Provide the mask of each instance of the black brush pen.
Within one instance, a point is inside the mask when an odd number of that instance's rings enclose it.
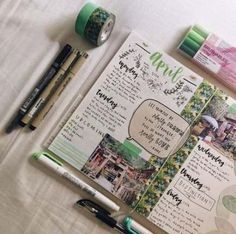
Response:
[[[23,103],[14,119],[13,119],[7,127],[5,131],[7,132],[5,133],[10,133],[24,116],[31,107],[34,102],[42,92],[44,89],[59,70],[60,68],[67,58],[72,52],[72,47],[68,44],[67,43],[58,55],[50,67],[44,74],[32,91],[28,96]]]

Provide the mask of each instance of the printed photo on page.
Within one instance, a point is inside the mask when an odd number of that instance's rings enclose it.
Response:
[[[139,156],[140,150],[135,147],[130,145],[128,141],[123,144],[110,136],[111,135],[106,134],[98,146],[92,154],[81,170],[83,172],[88,176],[110,192],[128,204],[131,205],[139,194],[155,171],[156,168]]]

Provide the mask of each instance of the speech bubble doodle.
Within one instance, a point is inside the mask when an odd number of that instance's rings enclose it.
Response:
[[[183,144],[179,144],[182,138],[186,138],[186,130],[188,129],[189,125],[182,117],[161,103],[155,100],[151,99],[147,99],[141,103],[134,113],[129,124],[129,130],[128,128],[130,138],[128,139],[132,139],[141,146],[147,151],[153,155],[163,158],[166,158],[169,154],[177,151]],[[190,131],[187,131],[189,136]]]

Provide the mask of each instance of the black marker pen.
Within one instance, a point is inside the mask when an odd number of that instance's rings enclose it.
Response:
[[[123,225],[118,223],[115,219],[110,216],[110,212],[109,212],[102,207],[96,203],[88,199],[81,199],[76,202],[76,205],[79,207],[85,207],[87,210],[95,215],[95,217],[104,223],[112,228],[117,230],[121,233],[128,234],[138,234],[137,232],[129,231],[124,228]]]
[[[15,118],[14,118],[6,129],[6,133],[10,133],[24,116],[31,107],[34,102],[35,101],[58,71],[67,58],[72,52],[72,47],[68,44],[66,44],[62,50],[58,55],[50,67],[36,85],[33,90],[25,100],[23,104],[17,114]]]

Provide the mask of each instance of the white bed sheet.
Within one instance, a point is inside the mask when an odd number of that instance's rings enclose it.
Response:
[[[0,7],[0,156],[0,234],[35,233],[39,234],[68,233],[91,234],[112,233],[113,231],[81,209],[77,209],[72,205],[76,200],[87,195],[62,180],[30,160],[31,153],[42,149],[42,144],[68,104],[78,92],[86,80],[87,87],[95,79],[124,40],[130,30],[134,30],[155,43],[160,48],[168,52],[174,57],[207,79],[222,87],[227,92],[236,98],[234,93],[220,85],[221,84],[176,53],[175,48],[189,25],[198,23],[222,35],[230,41],[236,44],[236,16],[235,12],[236,0],[196,0],[192,1],[186,0],[104,0],[96,1],[98,5],[111,10],[117,17],[116,25],[113,33],[109,40],[102,47],[94,48],[74,33],[74,24],[76,16],[79,10],[86,1],[76,0],[0,0]],[[19,129],[6,136],[4,129],[8,122],[55,55],[60,46],[67,42],[74,46],[88,50],[89,60],[73,81],[69,85],[42,125],[33,133],[26,129]],[[155,233],[159,233],[158,229],[142,218],[137,216],[138,221],[150,227]],[[117,201],[122,207],[121,215],[127,212],[128,208]]]

